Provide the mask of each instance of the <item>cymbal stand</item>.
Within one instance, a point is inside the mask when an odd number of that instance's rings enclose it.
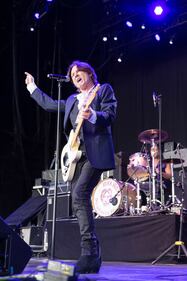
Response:
[[[151,177],[152,181],[152,195],[151,193],[152,200],[151,200],[153,203],[154,205],[156,202],[156,180],[155,165],[155,158],[154,154],[155,144],[154,139],[151,139],[151,149],[152,165]]]
[[[172,205],[173,206],[174,206],[176,199],[175,190],[175,186],[174,171],[174,166],[173,161],[172,159],[170,163],[171,171],[171,188],[172,186],[171,191],[171,195],[172,203],[171,201]]]
[[[137,214],[140,214],[141,209],[140,206],[141,199],[140,190],[140,183],[137,179],[137,182],[136,180],[134,181],[137,188],[137,197],[136,195],[137,206],[136,209],[135,207]]]
[[[147,197],[148,202],[147,200],[148,211],[149,210],[151,210],[151,201],[152,185],[151,175],[152,173],[151,164],[150,153],[149,155],[146,145],[145,148],[145,153],[147,160],[147,165],[148,173],[149,177],[148,175],[149,183],[149,192],[148,196],[146,193]]]

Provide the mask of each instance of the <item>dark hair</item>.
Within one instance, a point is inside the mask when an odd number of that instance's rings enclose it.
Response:
[[[89,64],[85,62],[83,62],[76,60],[75,62],[74,60],[68,68],[67,74],[71,81],[72,81],[71,75],[71,71],[74,66],[77,66],[78,70],[80,70],[89,73],[87,74],[91,74],[91,78],[94,84],[97,84],[98,80],[97,82],[97,76],[94,69]]]

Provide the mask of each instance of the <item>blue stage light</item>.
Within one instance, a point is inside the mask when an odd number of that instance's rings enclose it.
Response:
[[[157,5],[154,9],[154,12],[156,16],[158,16],[162,15],[162,14],[164,11],[163,7],[161,5]]]
[[[128,21],[126,21],[126,25],[130,28],[133,26],[132,22]]]

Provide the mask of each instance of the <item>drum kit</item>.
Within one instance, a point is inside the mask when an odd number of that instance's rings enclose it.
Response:
[[[97,217],[109,217],[115,215],[139,215],[152,212],[169,209],[169,207],[177,205],[180,203],[175,193],[174,164],[179,163],[184,160],[175,158],[166,159],[162,160],[161,144],[167,140],[168,136],[167,132],[156,129],[152,129],[141,132],[138,137],[138,140],[143,143],[141,151],[133,154],[129,157],[129,163],[127,166],[127,173],[129,177],[126,182],[118,181],[112,178],[108,178],[100,181],[93,191],[91,199],[94,212]],[[164,197],[164,191],[167,187],[164,181],[168,182],[171,187],[170,202],[168,206]],[[133,181],[133,184],[128,181]]]

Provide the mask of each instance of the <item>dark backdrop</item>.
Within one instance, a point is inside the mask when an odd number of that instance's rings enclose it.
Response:
[[[166,44],[149,42],[147,44],[129,45],[129,52],[124,56],[121,64],[117,63],[115,55],[107,44],[103,44],[97,22],[103,22],[104,1],[56,1],[51,7],[48,12],[41,20],[39,24],[35,24],[36,32],[30,32],[29,27],[32,22],[32,14],[39,1],[19,1],[9,1],[1,11],[1,29],[2,45],[0,50],[1,64],[1,92],[0,115],[1,119],[0,138],[1,147],[0,166],[0,213],[4,218],[23,203],[30,195],[36,178],[40,178],[42,170],[48,169],[54,156],[56,141],[56,114],[48,113],[39,108],[29,96],[24,84],[24,71],[31,72],[35,77],[36,83],[51,96],[57,97],[57,84],[47,79],[46,74],[51,73],[60,73],[65,74],[68,66],[74,59],[86,60],[91,63],[97,72],[100,83],[109,82],[114,88],[118,101],[118,112],[117,119],[113,127],[114,142],[116,152],[123,151],[125,156],[125,161],[127,165],[129,155],[141,150],[141,144],[138,140],[139,133],[145,130],[158,127],[158,108],[153,107],[152,92],[155,91],[162,96],[162,128],[169,133],[169,140],[173,140],[187,146],[187,132],[186,128],[187,116],[186,111],[187,97],[186,93],[187,87],[187,80],[186,25],[184,25],[178,41],[176,45],[170,46]],[[63,84],[63,97],[67,97],[73,89],[71,85]],[[64,136],[61,134],[61,149],[65,141]]]

